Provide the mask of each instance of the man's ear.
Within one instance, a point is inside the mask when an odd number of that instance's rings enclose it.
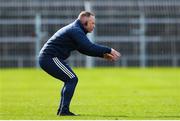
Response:
[[[87,26],[88,25],[88,21],[85,21],[84,25]]]
[[[84,17],[84,25],[85,27],[89,24],[88,23],[89,18],[88,17]]]

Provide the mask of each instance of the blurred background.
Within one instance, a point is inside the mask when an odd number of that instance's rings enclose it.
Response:
[[[37,58],[39,51],[43,45],[57,30],[75,20],[81,11],[86,10],[94,12],[96,16],[96,27],[93,33],[88,35],[88,36],[93,42],[112,47],[118,50],[122,55],[121,59],[116,62],[109,62],[99,58],[90,58],[75,51],[67,61],[71,67],[94,67],[101,66],[144,67],[158,67],[162,66],[175,67],[180,66],[180,0],[93,0],[89,1],[85,0],[0,0],[0,68],[4,68],[15,67],[19,68],[26,67],[38,67]]]

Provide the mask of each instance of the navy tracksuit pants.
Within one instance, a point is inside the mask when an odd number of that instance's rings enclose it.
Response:
[[[41,68],[49,74],[54,77],[64,82],[64,85],[61,91],[61,99],[59,109],[61,111],[69,111],[69,108],[71,100],[75,90],[76,84],[77,86],[78,79],[77,77],[70,67],[61,59],[57,57],[43,56],[41,57],[39,57],[39,63]]]

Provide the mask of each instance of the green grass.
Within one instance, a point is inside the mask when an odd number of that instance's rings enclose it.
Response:
[[[0,119],[51,119],[56,120],[64,119],[68,120],[73,119],[91,119],[89,120],[98,119],[103,119],[101,120],[109,119],[113,120],[120,119],[180,119],[180,68],[150,68],[146,69],[130,68],[107,68],[85,69],[80,68],[78,69],[74,69],[79,78],[79,82],[74,96],[72,101],[71,108],[72,112],[81,115],[74,117],[60,117],[55,115],[59,104],[60,89],[63,83],[53,78],[41,70],[37,69],[0,69]]]

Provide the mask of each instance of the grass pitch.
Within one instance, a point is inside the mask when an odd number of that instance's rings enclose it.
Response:
[[[74,69],[79,78],[79,82],[74,96],[72,100],[71,111],[81,116],[69,117],[62,117],[56,116],[56,113],[60,98],[60,90],[63,84],[62,82],[50,76],[41,70],[37,69],[0,69],[0,119],[43,119],[56,120],[64,119],[68,120],[73,119],[91,119],[89,120],[98,119],[103,119],[101,120],[109,119],[113,120],[120,119],[180,119],[180,69],[176,68],[150,68],[146,69],[130,68],[101,68],[87,69],[77,68],[79,69]]]

